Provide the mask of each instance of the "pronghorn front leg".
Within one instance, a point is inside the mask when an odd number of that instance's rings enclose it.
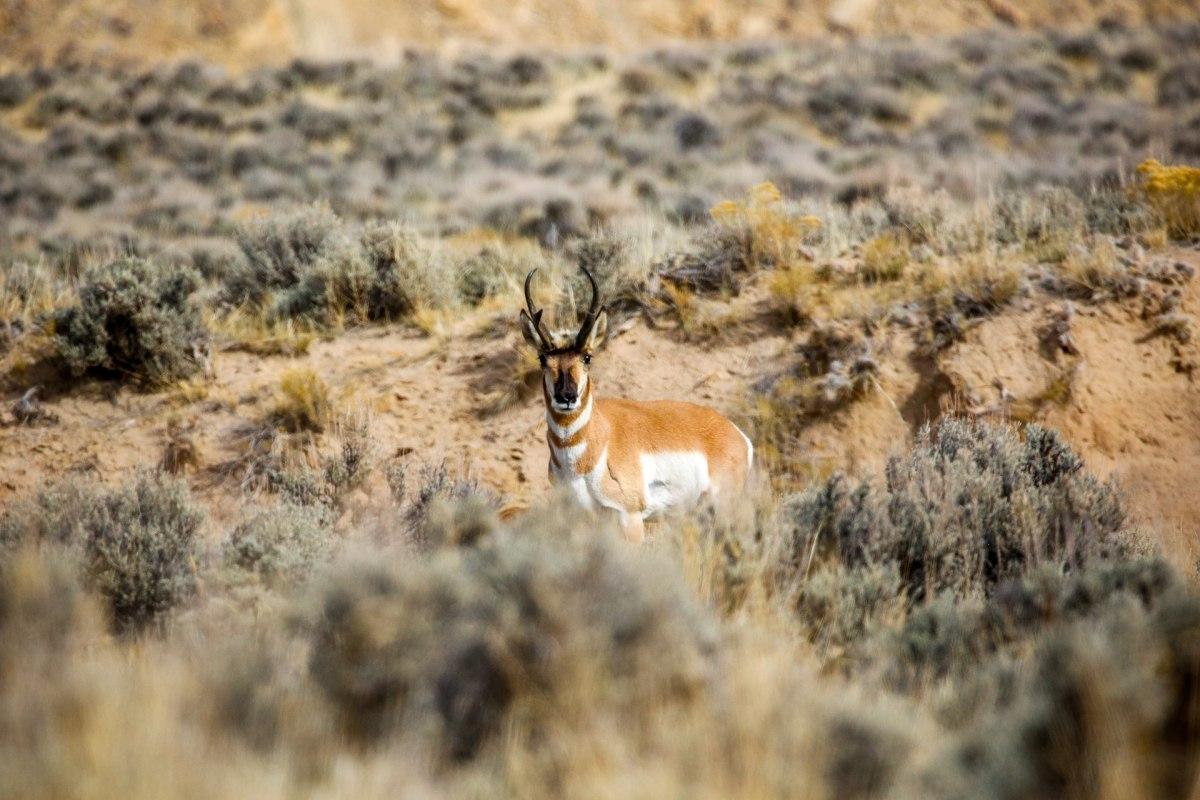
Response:
[[[640,514],[624,514],[623,525],[624,527],[623,532],[626,540],[634,544],[639,544],[643,543],[645,535],[644,522]]]

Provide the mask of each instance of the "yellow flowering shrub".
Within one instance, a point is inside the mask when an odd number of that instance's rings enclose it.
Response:
[[[750,257],[755,265],[785,266],[795,259],[798,247],[810,235],[821,227],[821,222],[816,216],[795,214],[788,209],[778,188],[770,181],[753,186],[742,199],[721,201],[710,210],[711,217],[720,225],[746,235]]]
[[[1189,238],[1200,234],[1200,168],[1181,165],[1165,165],[1152,158],[1141,163],[1137,169],[1142,179],[1141,192],[1146,201],[1162,219],[1170,235],[1176,238]]]

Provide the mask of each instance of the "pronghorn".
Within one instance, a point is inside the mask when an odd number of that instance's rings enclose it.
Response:
[[[577,334],[555,338],[542,321],[543,310],[536,309],[529,289],[536,269],[529,272],[524,285],[526,308],[519,313],[524,339],[538,351],[548,428],[550,482],[568,487],[584,507],[615,512],[629,541],[640,542],[644,536],[644,521],[668,510],[690,506],[703,497],[740,491],[745,483],[753,460],[753,447],[748,437],[727,419],[712,409],[686,402],[666,401],[643,402],[595,397],[589,371],[594,355],[606,332],[607,319],[593,275],[583,268],[592,290],[591,304]]]

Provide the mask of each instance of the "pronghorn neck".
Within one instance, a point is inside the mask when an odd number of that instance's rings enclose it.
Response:
[[[549,446],[552,465],[560,472],[570,471],[577,473],[587,472],[587,466],[593,464],[600,454],[589,451],[600,446],[593,434],[602,427],[599,423],[599,412],[595,405],[592,383],[589,378],[584,384],[583,393],[577,408],[569,412],[558,411],[553,406],[549,390],[543,384],[547,424],[547,441]]]

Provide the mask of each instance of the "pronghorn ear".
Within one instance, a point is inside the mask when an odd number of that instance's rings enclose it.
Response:
[[[584,349],[588,351],[595,350],[604,342],[607,330],[607,311],[602,309],[599,313],[595,321],[592,326],[587,339],[584,344]]]
[[[530,317],[526,310],[522,309],[520,312],[520,318],[521,328],[524,338],[529,345],[539,352],[541,352],[542,345],[538,334],[536,321]]]

